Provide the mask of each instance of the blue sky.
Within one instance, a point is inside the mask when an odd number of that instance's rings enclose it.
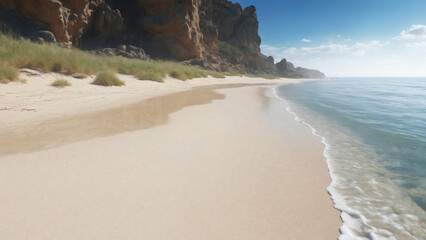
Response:
[[[262,38],[262,52],[266,55],[271,55],[275,57],[276,61],[285,58],[297,65],[321,70],[329,76],[426,76],[426,0],[234,0],[244,6],[255,5],[260,23],[259,33]]]

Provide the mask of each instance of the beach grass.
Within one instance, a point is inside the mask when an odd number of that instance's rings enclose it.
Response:
[[[69,86],[71,86],[71,84],[66,80],[62,79],[58,79],[52,83],[51,86],[55,87],[62,88]]]
[[[185,65],[169,61],[148,61],[118,57],[103,57],[93,55],[78,49],[66,49],[60,48],[52,44],[37,44],[25,39],[17,39],[10,35],[0,34],[0,63],[8,63],[10,67],[17,68],[29,68],[43,71],[44,72],[59,72],[69,74],[75,73],[92,74],[97,74],[102,72],[109,71],[125,74],[133,75],[142,80],[150,80],[160,82],[168,75],[173,76],[181,80],[186,80],[199,77],[205,77],[209,75],[217,77],[225,77],[225,73],[219,73]]]
[[[105,71],[100,73],[99,73],[93,83],[93,84],[103,86],[122,86],[126,84],[118,78],[115,73],[109,71]]]
[[[271,80],[276,79],[282,78],[280,76],[272,75],[273,74],[262,73],[252,74],[247,72],[243,70],[239,70],[237,71],[232,71],[227,74],[230,76],[236,76],[243,77],[243,76],[251,78],[262,78]]]
[[[15,68],[6,63],[2,62],[0,62],[0,83],[6,83],[19,80],[18,76],[19,76]]]
[[[277,77],[264,74],[248,74],[244,71],[232,72],[225,73],[212,71],[184,65],[177,62],[169,61],[150,61],[117,57],[104,57],[93,55],[75,48],[71,49],[60,48],[53,44],[46,43],[42,44],[34,43],[29,40],[16,38],[11,35],[7,35],[0,33],[0,82],[7,82],[16,80],[18,75],[13,74],[16,68],[28,68],[38,70],[45,72],[57,72],[67,74],[79,73],[90,75],[109,71],[124,74],[132,75],[141,80],[149,80],[159,82],[163,82],[168,75],[180,80],[187,80],[195,78],[203,78],[209,76],[217,78],[223,78],[227,76],[243,75],[249,77],[261,77],[271,79]],[[231,54],[236,54],[240,50],[228,44],[223,44],[222,49]]]
[[[257,74],[250,74],[246,75],[247,77],[258,78],[262,78],[271,80],[276,79],[282,78],[280,76],[268,74],[266,73],[259,73]]]

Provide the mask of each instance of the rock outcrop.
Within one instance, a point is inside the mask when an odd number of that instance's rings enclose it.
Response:
[[[325,78],[325,75],[321,72],[317,70],[308,69],[299,67],[295,68],[293,64],[289,62],[285,59],[282,59],[278,64],[277,62],[276,67],[278,75],[285,77],[292,78],[318,78],[320,79]]]
[[[140,14],[138,20],[140,30],[150,38],[147,44],[157,52],[166,52],[166,57],[170,55],[181,60],[192,58],[199,58],[203,57],[204,48],[202,44],[203,37],[199,25],[199,8],[201,4],[201,0],[138,0],[137,5],[140,9]]]
[[[64,42],[69,44],[74,43],[76,44],[84,29],[88,22],[90,14],[89,4],[89,0],[30,0],[32,1],[24,0],[2,0],[0,3],[0,8],[13,12],[20,16],[32,21],[42,29],[52,32],[58,42]]]
[[[91,15],[91,20],[85,27],[85,31],[83,36],[81,37],[80,46],[84,45],[86,49],[95,49],[103,46],[118,45],[125,31],[124,19],[122,18],[121,13],[118,9],[112,9],[108,4],[102,3],[98,5],[92,5],[93,9]]]
[[[195,66],[210,70],[221,72],[228,72],[233,70],[235,66],[235,65],[231,64],[228,60],[220,57],[221,56],[215,55],[207,55],[206,57],[184,61],[181,63],[188,65]]]
[[[88,51],[91,53],[95,55],[104,56],[102,57],[115,56],[120,56],[128,58],[138,59],[145,60],[150,60],[149,54],[148,56],[143,49],[132,45],[121,45],[115,48],[106,48]]]
[[[272,57],[265,56],[260,52],[261,39],[258,33],[259,24],[254,5],[243,9],[240,4],[225,0],[0,0],[0,29],[4,31],[13,30],[23,37],[27,37],[39,42],[52,42],[56,41],[63,45],[79,47],[101,55],[118,55],[135,58],[148,59],[146,52],[154,58],[171,59],[218,71],[244,70],[250,73],[265,73],[289,77],[323,77],[323,73],[313,70],[296,68],[285,60],[275,65]],[[137,51],[130,52],[121,50],[122,46],[133,46]]]
[[[300,67],[297,67],[296,70],[299,75],[304,78],[321,79],[325,78],[326,76],[325,74],[317,70],[312,69],[308,69]]]

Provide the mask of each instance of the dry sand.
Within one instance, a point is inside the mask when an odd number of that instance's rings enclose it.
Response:
[[[2,126],[0,134],[0,209],[0,239],[10,240],[31,239],[77,239],[81,240],[130,239],[303,239],[328,240],[337,238],[340,224],[339,212],[333,208],[326,189],[330,182],[321,142],[311,134],[309,129],[295,121],[289,113],[281,112],[279,125],[271,114],[271,99],[264,97],[265,86],[244,86],[240,84],[286,83],[295,81],[285,79],[272,81],[246,78],[204,79],[182,82],[170,79],[164,84],[136,80],[124,75],[127,86],[120,88],[105,88],[88,84],[91,79],[81,80],[71,79],[73,86],[65,89],[55,89],[47,85],[56,77],[51,74],[29,79],[28,85],[11,84],[1,86],[0,101],[0,118]]]

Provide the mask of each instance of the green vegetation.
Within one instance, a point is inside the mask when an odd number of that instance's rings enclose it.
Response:
[[[55,81],[51,84],[51,86],[61,88],[69,86],[71,86],[71,84],[66,80],[63,79],[59,79]]]
[[[46,72],[59,72],[69,74],[75,73],[90,74],[98,74],[102,75],[99,81],[100,85],[109,84],[119,84],[115,80],[112,82],[108,82],[114,74],[105,72],[115,72],[123,74],[133,75],[139,79],[144,80],[150,80],[160,82],[168,75],[181,80],[211,76],[218,78],[223,78],[227,75],[240,76],[244,75],[250,77],[262,77],[270,79],[277,77],[261,74],[252,75],[242,71],[226,73],[204,70],[196,67],[186,66],[176,62],[166,61],[147,61],[117,57],[106,57],[96,56],[77,49],[66,49],[60,48],[52,44],[37,44],[27,40],[14,38],[10,35],[5,35],[0,33],[0,83],[19,80],[15,68],[28,68],[40,70]],[[219,41],[218,44],[220,52],[230,55],[236,55],[243,54],[243,50],[224,42]]]
[[[220,41],[218,39],[217,44],[220,54],[221,53],[225,55],[230,56],[242,55],[244,54],[243,50],[240,49],[226,42]]]
[[[263,59],[250,49],[241,49],[226,42],[219,41],[217,42],[219,50],[219,53],[226,56],[240,56],[245,55],[250,57],[253,61],[261,63],[264,61]],[[244,70],[237,70],[227,73],[227,75],[234,76],[244,76],[252,78],[278,79],[280,76],[271,75],[266,73],[249,73]]]
[[[259,78],[268,79],[270,80],[282,78],[280,76],[272,75],[265,73],[258,73],[256,74],[250,74],[246,75],[247,77],[254,78]]]
[[[195,69],[180,68],[176,67],[170,74],[171,77],[181,80],[185,80],[189,79],[206,77],[210,75],[210,76],[218,78],[223,78],[226,76],[222,73],[211,71],[200,69],[195,68]]]
[[[228,56],[249,55],[255,57],[257,56],[257,53],[253,52],[251,49],[245,48],[242,49],[230,44],[230,43],[225,42],[221,41],[218,40],[217,43],[218,48],[220,53],[227,56]]]
[[[9,83],[7,82],[19,80],[18,78],[18,74],[15,69],[16,68],[11,67],[9,64],[0,62],[0,83]]]
[[[107,71],[111,71],[126,74],[133,75],[142,80],[151,80],[161,82],[168,75],[174,76],[182,80],[212,75],[216,77],[224,77],[225,74],[200,69],[193,67],[183,65],[175,62],[163,61],[145,61],[134,59],[130,59],[119,57],[102,57],[93,55],[77,49],[63,49],[50,44],[37,44],[27,40],[13,38],[12,36],[0,34],[0,63],[9,63],[10,67],[38,69],[47,72],[53,72],[95,74]]]
[[[273,80],[271,79],[278,79],[282,77],[278,76],[272,75],[265,73],[258,73],[252,74],[254,73],[249,73],[243,70],[239,70],[237,71],[233,71],[228,73],[229,76],[238,76],[240,77],[245,76],[251,78],[261,78]]]
[[[103,86],[122,86],[126,84],[118,78],[115,73],[109,72],[110,71],[107,71],[99,73],[93,83],[93,84]]]

